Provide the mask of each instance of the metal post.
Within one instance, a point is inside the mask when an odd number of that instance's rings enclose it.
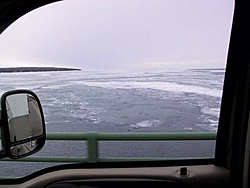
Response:
[[[98,162],[98,139],[97,141],[98,133],[96,132],[88,132],[86,136],[87,146],[87,158],[88,162]]]

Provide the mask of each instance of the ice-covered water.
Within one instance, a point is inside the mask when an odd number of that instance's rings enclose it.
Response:
[[[122,97],[124,93],[128,92],[131,94],[152,99],[161,99],[163,104],[166,101],[174,101],[183,105],[183,107],[188,106],[199,108],[200,114],[198,118],[199,122],[194,121],[195,125],[209,131],[216,131],[217,128],[224,75],[224,70],[183,70],[179,71],[140,71],[136,72],[102,71],[61,72],[20,73],[4,73],[0,74],[0,93],[12,89],[29,89],[35,91],[41,99],[45,114],[49,130],[54,131],[62,131],[64,128],[56,129],[50,129],[49,125],[56,123],[66,124],[78,121],[80,119],[82,123],[101,124],[109,123],[102,121],[102,114],[104,113],[112,119],[112,112],[106,107],[112,103],[115,105],[117,101],[115,97],[119,96]],[[148,119],[143,119],[140,121],[131,123],[132,127],[142,128],[147,127],[153,127],[151,119],[161,120],[151,117]],[[133,106],[133,101],[129,101],[130,97],[128,95],[125,102]],[[111,100],[109,104],[104,105],[102,101]],[[186,131],[194,128],[185,127]],[[123,113],[124,108],[118,109]],[[182,117],[189,114],[182,113]],[[143,102],[147,105],[147,100]]]

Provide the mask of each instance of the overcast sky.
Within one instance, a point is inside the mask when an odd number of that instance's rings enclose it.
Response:
[[[233,0],[66,0],[64,1],[45,6],[25,15],[14,23],[5,31],[0,36],[0,67],[21,66],[48,66],[75,67],[85,69],[160,69],[185,68],[212,68],[225,67],[226,58],[232,19],[233,5]]]

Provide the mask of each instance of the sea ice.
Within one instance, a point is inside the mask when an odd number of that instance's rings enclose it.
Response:
[[[153,119],[151,120],[147,120],[139,122],[135,124],[132,124],[131,127],[136,128],[144,128],[151,127],[155,127],[163,123],[162,122],[161,120],[157,120]]]

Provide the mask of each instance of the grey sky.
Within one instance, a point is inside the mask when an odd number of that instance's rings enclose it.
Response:
[[[111,0],[67,0],[65,1],[52,4],[36,10],[22,17],[9,27],[0,37],[0,67],[19,66],[57,66],[76,67],[84,69],[151,69],[190,68],[225,67],[228,44],[232,18],[233,6],[233,0]]]

